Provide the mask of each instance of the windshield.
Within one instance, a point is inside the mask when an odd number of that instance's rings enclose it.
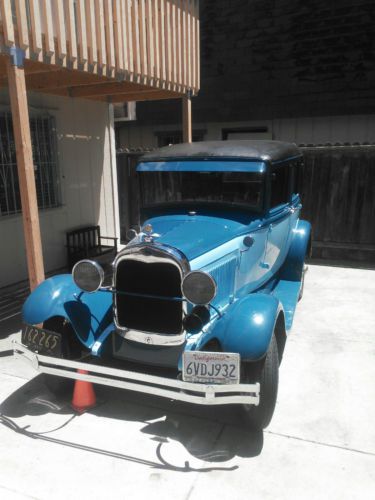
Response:
[[[249,209],[260,210],[262,206],[262,198],[264,177],[263,173],[253,172],[229,172],[207,171],[143,171],[139,172],[141,191],[142,204],[145,208],[163,205],[182,204],[220,204],[245,207]]]

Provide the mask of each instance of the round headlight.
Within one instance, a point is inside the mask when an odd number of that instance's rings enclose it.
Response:
[[[216,284],[212,276],[207,273],[200,271],[192,271],[186,275],[182,283],[182,291],[183,295],[187,300],[193,304],[198,305],[204,305],[208,304],[213,300],[216,295]]]
[[[72,276],[75,283],[80,289],[84,291],[89,293],[97,291],[102,285],[104,278],[104,272],[101,266],[97,262],[89,260],[81,260],[74,265],[72,272]]]

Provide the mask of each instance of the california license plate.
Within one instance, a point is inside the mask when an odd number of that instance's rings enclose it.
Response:
[[[183,354],[183,380],[189,382],[227,384],[235,384],[239,383],[239,375],[240,357],[238,353],[207,352],[199,351],[188,351]]]
[[[28,347],[32,350],[41,354],[45,354],[57,357],[61,357],[61,334],[26,324],[22,329],[21,340],[22,344]]]

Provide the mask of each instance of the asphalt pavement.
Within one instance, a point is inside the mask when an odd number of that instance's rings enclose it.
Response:
[[[150,499],[198,500],[255,499],[298,499],[363,500],[375,498],[375,271],[310,265],[306,278],[304,296],[298,307],[281,366],[278,400],[273,421],[264,432],[248,432],[238,412],[232,408],[203,408],[105,387],[96,387],[98,404],[95,408],[80,416],[75,415],[70,406],[69,395],[57,399],[44,385],[41,375],[36,375],[31,367],[11,356],[10,339],[19,336],[20,320],[19,305],[23,298],[22,294],[0,298],[0,499]]]

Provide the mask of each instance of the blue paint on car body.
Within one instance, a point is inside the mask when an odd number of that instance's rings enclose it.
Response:
[[[266,168],[265,162],[251,161],[215,161],[211,160],[206,162],[202,161],[188,161],[184,160],[182,161],[152,162],[143,162],[138,165],[137,170],[139,172],[153,172],[157,171],[166,172],[193,172],[197,171],[202,172],[216,172],[220,171],[241,172],[254,172],[263,173]]]
[[[71,274],[64,274],[51,277],[39,285],[29,296],[25,302],[22,309],[22,318],[25,323],[34,324],[34,325],[41,324],[52,317],[58,316],[67,319],[72,325],[79,339],[85,347],[91,349],[99,335],[113,322],[112,305],[112,294],[105,291],[100,291],[93,293],[86,293],[79,289],[73,280]]]

